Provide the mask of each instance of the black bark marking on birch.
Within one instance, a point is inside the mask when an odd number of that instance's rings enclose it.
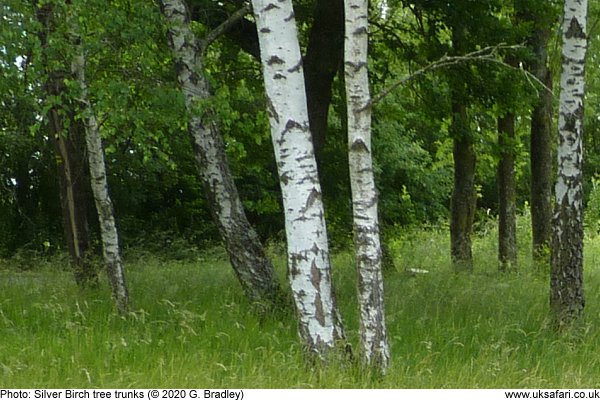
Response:
[[[564,117],[564,122],[563,129],[570,132],[575,132],[578,119],[574,114],[565,114]],[[561,134],[561,138],[562,140],[562,136]]]
[[[359,138],[354,141],[351,146],[351,150],[360,153],[370,153],[366,144],[363,140]]]
[[[310,250],[311,251],[316,255],[318,255],[318,254],[320,250],[320,249],[316,243],[313,243],[313,245]],[[317,235],[319,235],[319,232],[317,232]]]
[[[572,17],[570,21],[569,27],[564,36],[568,39],[574,38],[581,39],[586,39],[586,35],[577,18],[573,17]]]
[[[322,277],[321,271],[319,269],[316,264],[316,260],[313,260],[311,266],[311,282],[314,288],[318,291],[320,290],[320,284]]]
[[[295,16],[294,11],[292,11],[289,16],[284,19],[285,22],[289,22],[293,20]]]
[[[313,188],[307,199],[306,204],[303,210],[302,211],[303,213],[307,211],[316,201],[321,199],[321,193],[317,191],[317,190]]]
[[[293,67],[289,69],[288,68],[288,72],[293,73],[301,71],[301,70],[303,63],[302,59],[300,59],[298,63]]]
[[[273,3],[269,3],[262,11],[262,12],[271,11],[269,10],[280,8],[280,7]]]
[[[346,65],[353,69],[353,71],[358,72],[361,68],[365,68],[367,67],[367,63],[365,62],[354,63],[349,61],[346,61],[345,64]],[[359,96],[355,97],[358,98],[359,98]]]
[[[321,297],[319,292],[317,291],[315,298],[315,311],[316,315],[315,316],[317,320],[321,326],[325,326],[325,319]]]
[[[267,65],[271,66],[274,65],[280,65],[285,63],[285,61],[277,56],[275,55],[273,56],[271,56],[267,61]]]
[[[284,131],[282,132],[282,136],[293,129],[297,128],[304,131],[305,128],[299,123],[291,119],[287,121]]]
[[[278,124],[279,122],[279,116],[272,101],[270,97],[267,96],[267,112],[269,116],[270,117],[274,119]]]
[[[579,105],[575,111],[573,112],[573,116],[574,115],[581,120],[583,120],[584,114],[584,108],[582,104],[579,104]]]
[[[368,32],[367,28],[363,26],[356,29],[353,33],[353,35],[360,35],[367,34]]]
[[[260,29],[260,32],[263,33],[270,33],[271,31],[268,27],[264,27]]]
[[[280,73],[276,73],[273,77],[273,79],[277,80],[282,79],[287,79],[286,76]]]
[[[290,181],[289,174],[288,172],[284,172],[281,176],[280,178],[280,182],[284,185],[288,185],[289,181]]]

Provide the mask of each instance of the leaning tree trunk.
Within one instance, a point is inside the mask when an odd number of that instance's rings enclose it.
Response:
[[[371,114],[369,86],[367,66],[368,42],[368,0],[345,0],[345,48],[344,55],[346,95],[348,106],[348,130],[349,164],[353,211],[355,249],[358,274],[358,294],[360,313],[360,333],[363,362],[384,374],[389,364],[389,347],[385,323],[383,278],[382,269],[382,252],[380,241],[378,218],[378,203],[373,171],[371,136]]]
[[[283,200],[288,254],[289,278],[299,318],[299,333],[309,351],[319,356],[323,355],[335,346],[336,342],[345,338],[333,293],[327,236],[321,190],[309,125],[302,63],[293,8],[291,0],[252,0],[258,30],[269,117]]]
[[[508,113],[498,119],[498,130],[499,136],[498,141],[500,149],[500,159],[498,167],[498,181],[497,179],[499,198],[499,230],[498,234],[499,252],[498,254],[500,270],[507,271],[516,269],[517,263],[516,222],[516,191],[514,146],[515,134],[515,117],[513,113]]]
[[[583,289],[583,228],[582,145],[585,85],[585,59],[587,43],[586,32],[587,0],[565,0],[564,8],[561,86],[559,105],[559,116],[558,127],[559,133],[557,182],[555,188],[556,202],[552,247],[551,268],[551,284],[550,303],[554,321],[557,327],[567,326],[582,315],[585,303]]]
[[[60,103],[53,104],[48,111],[47,118],[50,138],[55,148],[60,192],[60,199],[64,236],[77,283],[81,286],[94,286],[97,282],[97,274],[89,260],[88,253],[90,245],[87,204],[88,200],[89,178],[86,172],[85,148],[83,126],[74,117],[74,111],[68,99],[65,81],[71,75],[69,71],[49,66],[57,61],[52,59],[51,37],[56,31],[56,21],[53,3],[41,4],[34,2],[36,13],[36,18],[41,27],[37,34],[42,47],[42,62],[46,71],[47,79],[44,85],[44,92],[48,98],[61,99]]]
[[[183,0],[161,0],[161,9],[169,23],[168,37],[176,62],[179,83],[185,96],[186,106],[190,116],[189,131],[192,138],[196,160],[213,214],[235,272],[248,298],[254,303],[270,309],[280,305],[285,297],[281,288],[277,281],[273,265],[267,257],[258,237],[247,219],[230,170],[222,137],[207,108],[202,115],[198,111],[198,105],[211,97],[209,84],[203,73],[202,56],[198,40],[190,28],[187,10]]]
[[[108,277],[117,308],[122,313],[128,312],[129,304],[128,290],[125,281],[124,269],[120,253],[117,228],[115,222],[113,206],[108,190],[105,162],[100,133],[98,123],[88,96],[87,83],[85,77],[85,60],[82,49],[78,45],[76,49],[78,53],[73,57],[72,69],[79,85],[78,101],[79,101],[85,126],[87,152],[90,171],[92,190],[98,214],[103,250],[103,254],[107,269]]]

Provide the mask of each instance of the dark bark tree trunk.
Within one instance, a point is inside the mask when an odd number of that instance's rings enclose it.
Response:
[[[569,326],[583,314],[585,302],[583,287],[583,199],[582,173],[583,155],[582,146],[585,87],[585,60],[587,44],[586,26],[587,12],[587,0],[565,0],[564,8],[561,85],[558,122],[559,140],[557,151],[558,161],[557,180],[555,188],[556,202],[554,217],[551,264],[551,280],[550,303],[554,325],[558,328]]]
[[[553,95],[548,89],[540,88],[538,98],[535,103],[531,114],[530,155],[531,180],[530,189],[530,207],[532,222],[532,253],[535,264],[540,268],[547,268],[550,258],[549,248],[552,235],[552,186],[554,181],[553,172],[554,161],[553,156],[553,137],[552,130],[553,108]],[[527,43],[534,56],[527,63],[526,67],[534,76],[548,88],[552,89],[552,72],[548,65],[548,54],[547,47],[551,32],[549,27],[553,22],[553,16],[539,10],[532,11],[529,2],[521,0],[515,0],[515,6],[518,18],[521,22],[532,24],[533,28]]]
[[[450,128],[454,144],[453,150],[454,166],[454,187],[451,200],[451,219],[450,223],[451,241],[451,254],[453,266],[456,271],[472,272],[473,266],[471,236],[476,204],[476,195],[474,186],[476,158],[472,136],[469,130],[469,123],[467,113],[467,108],[458,92],[454,91],[452,95],[452,124]]]
[[[189,131],[194,147],[196,162],[205,187],[211,209],[236,275],[249,300],[263,308],[272,310],[285,304],[285,296],[277,280],[273,265],[267,257],[258,237],[248,221],[230,170],[222,137],[215,123],[211,122],[210,110],[199,116],[196,110],[198,103],[211,98],[208,81],[203,74],[203,63],[197,38],[190,29],[185,4],[180,0],[161,0],[161,9],[169,23],[169,42],[175,58],[179,83],[184,93],[187,108],[190,115]]]
[[[88,259],[87,254],[89,249],[88,214],[87,204],[88,200],[89,180],[84,152],[84,134],[82,124],[75,120],[73,110],[67,95],[64,79],[71,74],[66,70],[50,70],[48,66],[51,61],[49,54],[49,37],[55,31],[54,10],[52,4],[48,3],[36,8],[36,17],[41,26],[38,34],[42,47],[42,60],[46,69],[46,79],[44,90],[48,98],[62,99],[62,104],[56,104],[51,107],[46,117],[51,141],[55,147],[60,191],[60,200],[64,233],[71,260],[73,264],[76,281],[82,286],[97,284],[97,274]]]
[[[321,153],[325,143],[328,124],[328,113],[332,95],[332,84],[341,64],[343,56],[344,30],[344,0],[319,0],[315,6],[313,24],[310,32],[308,45],[303,61],[309,119],[315,153],[319,166],[321,162]]]
[[[498,234],[499,252],[498,254],[500,270],[505,271],[517,269],[516,217],[516,191],[514,146],[515,134],[515,117],[513,113],[508,113],[498,119],[498,130],[499,136],[498,141],[500,149],[500,158],[497,177],[499,200],[499,230]]]
[[[531,167],[531,206],[532,228],[532,247],[534,260],[542,265],[547,265],[552,231],[552,195],[553,173],[553,152],[552,147],[553,137],[552,132],[553,94],[548,90],[540,88],[538,101],[534,107],[531,117],[530,155]],[[550,33],[549,29],[535,30],[531,44],[536,55],[535,60],[531,67],[531,72],[548,87],[552,88],[552,74],[547,65],[547,44]]]

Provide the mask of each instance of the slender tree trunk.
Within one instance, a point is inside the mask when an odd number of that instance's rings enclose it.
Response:
[[[274,267],[267,257],[256,233],[247,219],[230,170],[222,137],[208,110],[201,115],[196,111],[199,103],[211,98],[209,84],[203,73],[202,56],[199,50],[198,40],[190,29],[187,10],[183,0],[161,0],[162,11],[169,23],[169,42],[175,58],[179,83],[184,93],[187,108],[190,115],[189,131],[192,138],[196,160],[213,214],[237,277],[250,301],[271,309],[281,305],[285,296],[276,278]]]
[[[474,187],[476,158],[473,141],[469,130],[467,112],[467,108],[458,94],[454,91],[452,101],[453,115],[451,129],[454,145],[453,149],[454,167],[454,187],[451,200],[451,219],[450,223],[451,239],[451,253],[453,266],[456,271],[472,272],[473,268],[471,235],[474,219],[476,200],[476,195]]]
[[[378,217],[378,203],[373,170],[371,138],[371,114],[369,84],[367,66],[368,42],[368,0],[345,0],[345,79],[348,114],[348,131],[349,163],[353,210],[355,249],[358,273],[358,293],[360,313],[360,333],[363,362],[384,374],[389,364],[389,347],[385,323],[384,300],[384,290],[382,268],[382,251],[380,241]]]
[[[121,257],[112,201],[109,195],[104,155],[98,123],[88,97],[88,92],[85,74],[85,58],[82,50],[78,45],[76,49],[78,53],[72,59],[72,71],[77,80],[80,89],[78,101],[79,101],[85,126],[87,152],[90,171],[92,190],[98,214],[103,251],[109,281],[117,308],[122,314],[129,310],[129,298],[125,278],[123,263]]]
[[[583,232],[582,143],[585,87],[585,59],[587,43],[586,30],[587,0],[565,0],[564,8],[561,86],[559,106],[558,174],[555,188],[556,198],[553,232],[551,266],[552,266],[550,304],[556,327],[568,326],[582,315],[585,303],[583,289]]]
[[[60,191],[60,200],[64,235],[77,283],[81,286],[97,285],[97,274],[90,262],[87,255],[90,245],[88,223],[88,196],[89,178],[86,172],[86,162],[84,154],[83,126],[74,118],[74,111],[70,109],[70,103],[64,81],[70,74],[65,70],[50,70],[49,66],[52,61],[49,36],[55,32],[55,22],[54,9],[51,3],[40,5],[34,2],[36,9],[36,17],[42,28],[37,32],[42,46],[42,60],[46,69],[47,79],[44,89],[48,98],[62,99],[62,104],[54,104],[49,110],[47,115],[50,138],[55,147]]]
[[[538,268],[547,270],[550,259],[550,245],[552,234],[552,186],[554,182],[553,171],[554,162],[553,155],[553,136],[552,131],[553,109],[553,94],[548,89],[540,89],[531,114],[530,155],[531,174],[530,195],[530,206],[532,222],[532,252],[534,263]],[[541,82],[548,88],[552,89],[552,72],[548,65],[548,54],[547,47],[551,32],[550,26],[554,23],[554,17],[547,11],[551,8],[549,4],[532,11],[529,1],[515,0],[515,9],[519,20],[532,25],[532,32],[527,41],[533,56],[527,64],[528,70]],[[545,0],[540,3],[550,3]]]
[[[549,250],[552,234],[552,195],[553,173],[552,126],[553,104],[553,96],[551,92],[542,88],[539,92],[539,98],[533,109],[531,117],[530,155],[531,171],[531,201],[532,233],[532,247],[534,260],[540,265],[547,265],[549,258]],[[548,28],[534,30],[531,40],[531,45],[535,54],[535,61],[531,64],[530,71],[550,89],[552,86],[552,74],[547,64],[547,44],[551,32]]]
[[[508,113],[498,119],[498,128],[499,136],[498,140],[501,154],[498,169],[499,215],[499,232],[498,236],[499,242],[499,264],[500,270],[505,271],[517,269],[516,215],[516,191],[514,146],[515,134],[515,117],[513,113]]]
[[[336,304],[332,286],[327,235],[321,191],[309,125],[302,63],[293,8],[291,0],[252,0],[257,25],[272,138],[278,169],[285,213],[289,278],[299,318],[299,333],[309,351],[321,357],[335,346],[336,342],[345,338]]]

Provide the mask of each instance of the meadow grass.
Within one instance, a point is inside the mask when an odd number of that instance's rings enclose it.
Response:
[[[338,361],[321,368],[306,363],[297,336],[295,319],[291,313],[261,318],[248,306],[223,252],[218,250],[190,259],[174,261],[143,253],[126,257],[127,277],[134,309],[126,318],[116,315],[106,284],[95,290],[79,290],[62,260],[33,259],[27,269],[8,260],[0,262],[0,387],[197,387],[292,388],[449,388],[600,387],[600,306],[598,297],[600,278],[596,265],[600,258],[600,238],[594,237],[586,240],[586,315],[581,331],[559,336],[548,327],[548,276],[531,268],[523,235],[520,272],[508,274],[497,272],[494,228],[480,230],[474,241],[475,272],[471,275],[452,273],[448,257],[448,231],[441,229],[416,230],[403,234],[391,243],[398,271],[386,273],[386,312],[392,355],[391,369],[385,378],[372,378],[358,366]],[[350,340],[357,349],[356,275],[350,250],[333,256],[334,274],[338,300]],[[285,261],[281,251],[271,252],[283,281]],[[430,273],[413,277],[404,271],[408,268],[427,269]]]

